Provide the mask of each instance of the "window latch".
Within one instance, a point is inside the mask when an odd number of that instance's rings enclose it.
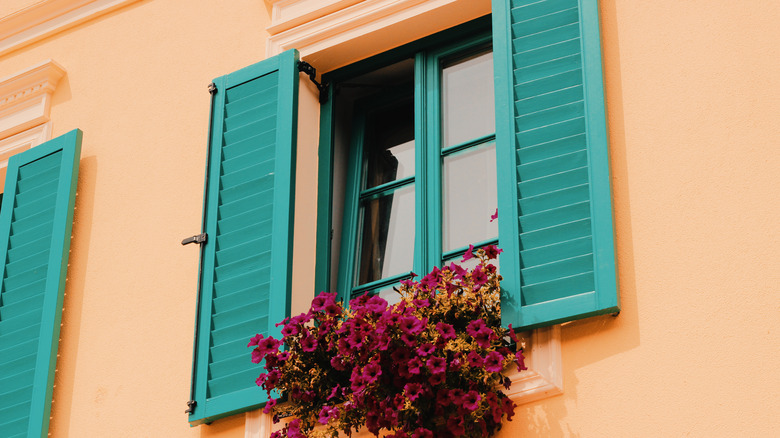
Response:
[[[206,232],[201,234],[197,235],[186,238],[181,241],[181,245],[185,245],[193,243],[202,244],[206,242],[207,240],[207,236]]]
[[[195,406],[196,408],[197,402],[194,400],[189,400],[187,403],[188,408],[185,411],[185,413],[189,414],[193,414],[194,412]]]
[[[316,69],[312,65],[305,61],[298,61],[297,67],[299,71],[307,75],[311,81],[316,85],[319,91],[319,99],[320,103],[326,103],[328,94],[327,92],[328,88],[328,84],[324,83],[321,83],[316,80]]]

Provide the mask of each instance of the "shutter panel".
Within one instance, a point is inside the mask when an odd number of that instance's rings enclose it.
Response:
[[[201,274],[193,373],[193,399],[197,404],[189,419],[192,425],[214,421],[218,418],[257,407],[266,401],[266,396],[254,382],[262,370],[251,362],[247,342],[256,333],[280,336],[275,323],[289,315],[291,268],[295,153],[297,125],[298,53],[292,50],[214,80],[217,90],[213,100],[203,225],[208,238],[201,248]]]
[[[608,148],[601,62],[597,0],[493,0],[493,16],[497,118],[497,152],[502,164],[499,168],[499,241],[505,251],[500,261],[506,298],[502,302],[502,322],[526,329],[619,310],[616,275],[609,178]]]
[[[9,161],[0,216],[0,256],[2,260],[2,284],[0,290],[0,430],[4,437],[47,437],[66,275],[82,135],[81,131],[75,130],[12,157]]]

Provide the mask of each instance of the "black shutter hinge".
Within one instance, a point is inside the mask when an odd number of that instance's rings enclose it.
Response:
[[[319,91],[319,102],[323,103],[327,102],[328,94],[328,88],[329,84],[325,83],[321,83],[316,80],[316,69],[312,65],[305,61],[298,61],[297,67],[299,71],[307,75],[312,82],[316,85]]]
[[[201,234],[197,235],[186,238],[181,241],[181,245],[185,245],[193,243],[204,244],[207,240],[207,236],[206,232]]]
[[[197,406],[197,402],[194,400],[189,400],[187,403],[188,407],[186,411],[185,409],[185,413],[189,414],[193,414],[196,406]]]
[[[208,86],[208,90],[211,95],[215,95],[217,93],[217,89],[216,84],[212,82]]]

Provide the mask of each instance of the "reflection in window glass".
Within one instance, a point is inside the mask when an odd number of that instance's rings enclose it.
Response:
[[[358,262],[359,270],[357,278],[359,284],[364,284],[384,278],[411,271],[414,255],[415,220],[414,211],[414,185],[410,184],[386,194],[370,198],[361,203],[362,226]]]
[[[495,213],[497,205],[496,168],[495,143],[492,142],[452,154],[443,158],[442,182],[443,196],[442,214],[443,218],[442,239],[443,253],[474,243],[497,237],[498,233],[498,222],[489,219]]]
[[[411,100],[374,112],[370,115],[366,128],[364,150],[365,160],[365,182],[364,187],[366,189],[414,175],[414,113],[413,102]]]
[[[442,71],[442,96],[443,148],[466,142],[476,138],[491,134],[495,131],[495,119],[493,73],[493,59],[492,52],[488,52],[461,59],[450,65],[445,65]]]

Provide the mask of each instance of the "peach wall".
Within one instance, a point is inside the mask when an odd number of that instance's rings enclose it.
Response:
[[[197,284],[198,251],[196,246],[181,247],[180,240],[200,230],[210,97],[206,87],[213,78],[264,59],[268,11],[262,1],[248,0],[150,0],[140,1],[1,57],[0,78],[51,57],[67,71],[52,97],[53,137],[77,127],[84,131],[84,137],[58,365],[50,431],[53,437],[243,437],[244,418],[240,415],[205,427],[189,428],[185,412],[189,391]]]
[[[499,437],[544,437],[771,436],[778,427],[780,318],[779,209],[777,205],[780,131],[776,120],[780,110],[778,3],[770,0],[745,2],[602,0],[601,10],[622,313],[563,325],[564,394],[522,406]],[[212,78],[263,59],[270,12],[261,0],[143,0],[1,57],[0,78],[52,57],[68,71],[53,95],[51,114],[55,136],[77,127],[85,131],[51,430],[53,437],[147,436],[154,437],[242,437],[245,418],[241,415],[191,429],[183,412],[189,391],[197,270],[197,248],[179,246],[181,238],[199,232],[209,103],[206,85]],[[295,290],[304,290],[312,283],[314,215],[317,110],[309,88],[302,88],[301,138],[296,209]],[[305,306],[306,296],[294,297],[294,311]]]

